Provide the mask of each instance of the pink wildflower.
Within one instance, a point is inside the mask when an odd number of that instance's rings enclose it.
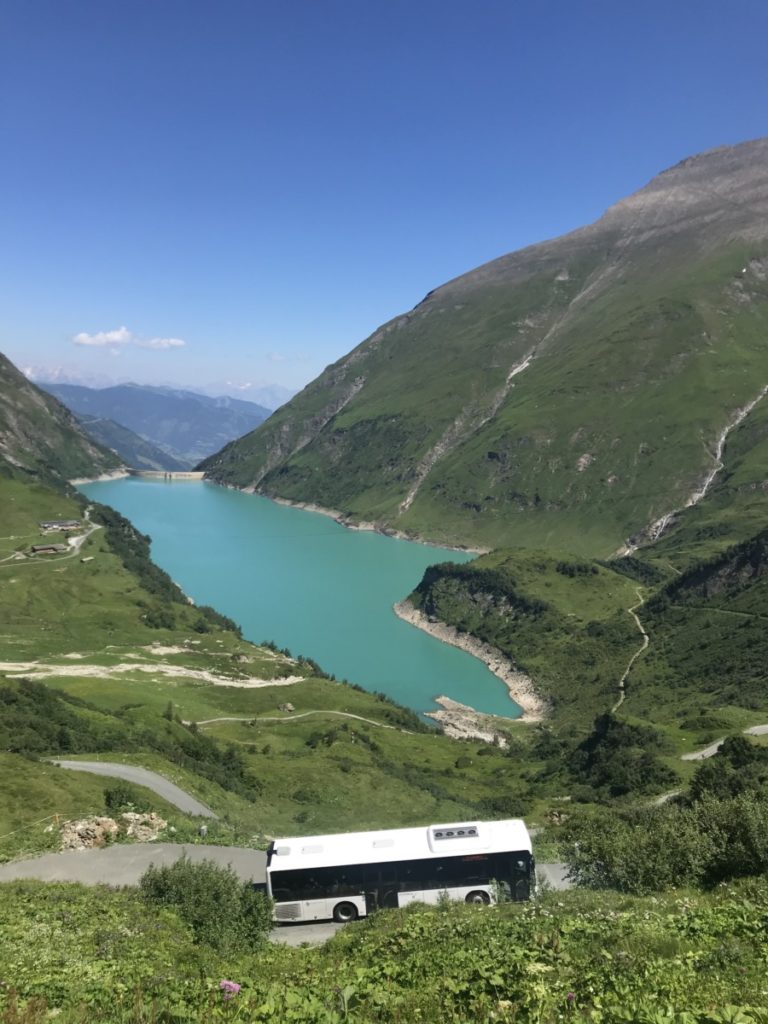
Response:
[[[219,987],[223,994],[223,999],[226,1001],[231,999],[241,991],[241,985],[233,981],[224,979],[220,981]]]

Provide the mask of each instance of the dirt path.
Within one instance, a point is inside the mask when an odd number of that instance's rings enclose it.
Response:
[[[243,679],[235,679],[206,670],[189,668],[185,666],[159,662],[142,662],[132,661],[109,666],[86,665],[70,656],[69,664],[40,663],[35,661],[0,662],[0,672],[6,673],[9,678],[25,678],[33,680],[44,680],[50,678],[68,678],[73,676],[84,678],[112,679],[131,673],[141,673],[204,682],[212,685],[239,688],[256,688],[289,686],[304,681],[305,676],[287,676],[264,680],[254,677]]]
[[[610,711],[614,714],[623,703],[626,695],[625,688],[625,684],[629,674],[636,660],[649,646],[649,636],[645,630],[637,614],[637,610],[644,605],[644,599],[641,590],[637,588],[636,593],[638,597],[638,602],[626,611],[632,616],[643,639],[640,648],[632,655],[624,672],[618,683],[619,697],[617,701]]]
[[[231,717],[227,716],[198,721],[196,725],[200,726],[222,722],[253,722],[257,723],[264,722],[286,722],[317,715],[331,715],[361,721],[381,728],[398,730],[398,727],[390,724],[378,722],[368,718],[351,713],[331,710],[315,710],[297,714],[291,714],[281,717],[275,716],[253,717]],[[408,730],[400,729],[399,731],[411,734]],[[183,724],[191,725],[189,721]]]

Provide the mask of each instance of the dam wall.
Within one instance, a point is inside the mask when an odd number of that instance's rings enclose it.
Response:
[[[130,476],[150,479],[171,481],[180,480],[202,480],[205,474],[201,471],[166,471],[138,470],[132,469],[128,471]]]

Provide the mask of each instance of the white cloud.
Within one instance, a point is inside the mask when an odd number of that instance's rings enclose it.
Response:
[[[103,347],[124,344],[128,344],[134,341],[134,335],[124,326],[114,330],[99,332],[93,335],[83,332],[76,334],[72,339],[75,344],[86,346]]]
[[[164,350],[183,347],[187,344],[183,339],[157,337],[146,339],[138,337],[126,327],[123,326],[117,329],[90,334],[81,332],[73,336],[72,340],[75,345],[110,348],[113,355],[120,351],[114,346],[131,345],[141,348],[156,350]]]

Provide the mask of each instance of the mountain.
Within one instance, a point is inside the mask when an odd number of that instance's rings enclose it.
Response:
[[[349,519],[432,539],[488,546],[513,545],[565,549],[600,558],[644,544],[674,526],[674,512],[698,506],[727,473],[731,440],[740,444],[739,489],[745,500],[763,487],[766,476],[765,440],[768,373],[768,138],[686,158],[616,205],[592,225],[494,260],[430,292],[412,311],[391,320],[323,373],[253,433],[228,445],[201,465],[211,479],[272,495],[333,508]],[[721,539],[723,545],[745,539],[755,525],[733,514]]]
[[[162,382],[160,386],[215,398],[226,396],[260,405],[270,412],[282,405],[295,395],[297,389],[275,384],[223,379],[204,384],[195,384]],[[80,385],[95,389],[102,389],[123,384],[135,383],[126,378],[116,378],[102,373],[86,372],[72,366],[62,365],[57,366],[28,364],[19,368],[28,378],[43,387],[54,384]]]
[[[95,476],[121,467],[121,458],[92,440],[69,411],[56,399],[33,384],[5,357],[0,354],[0,463],[4,463],[11,474],[59,484],[69,478]]]
[[[129,429],[185,465],[192,465],[233,439],[251,431],[269,415],[269,410],[254,403],[225,396],[211,397],[180,389],[134,384],[125,384],[99,389],[70,384],[48,383],[44,387],[78,415],[110,419]]]
[[[143,470],[163,470],[176,471],[190,469],[192,464],[175,458],[122,425],[110,419],[84,414],[77,418],[88,434],[101,444],[117,453],[124,463],[131,468]]]

